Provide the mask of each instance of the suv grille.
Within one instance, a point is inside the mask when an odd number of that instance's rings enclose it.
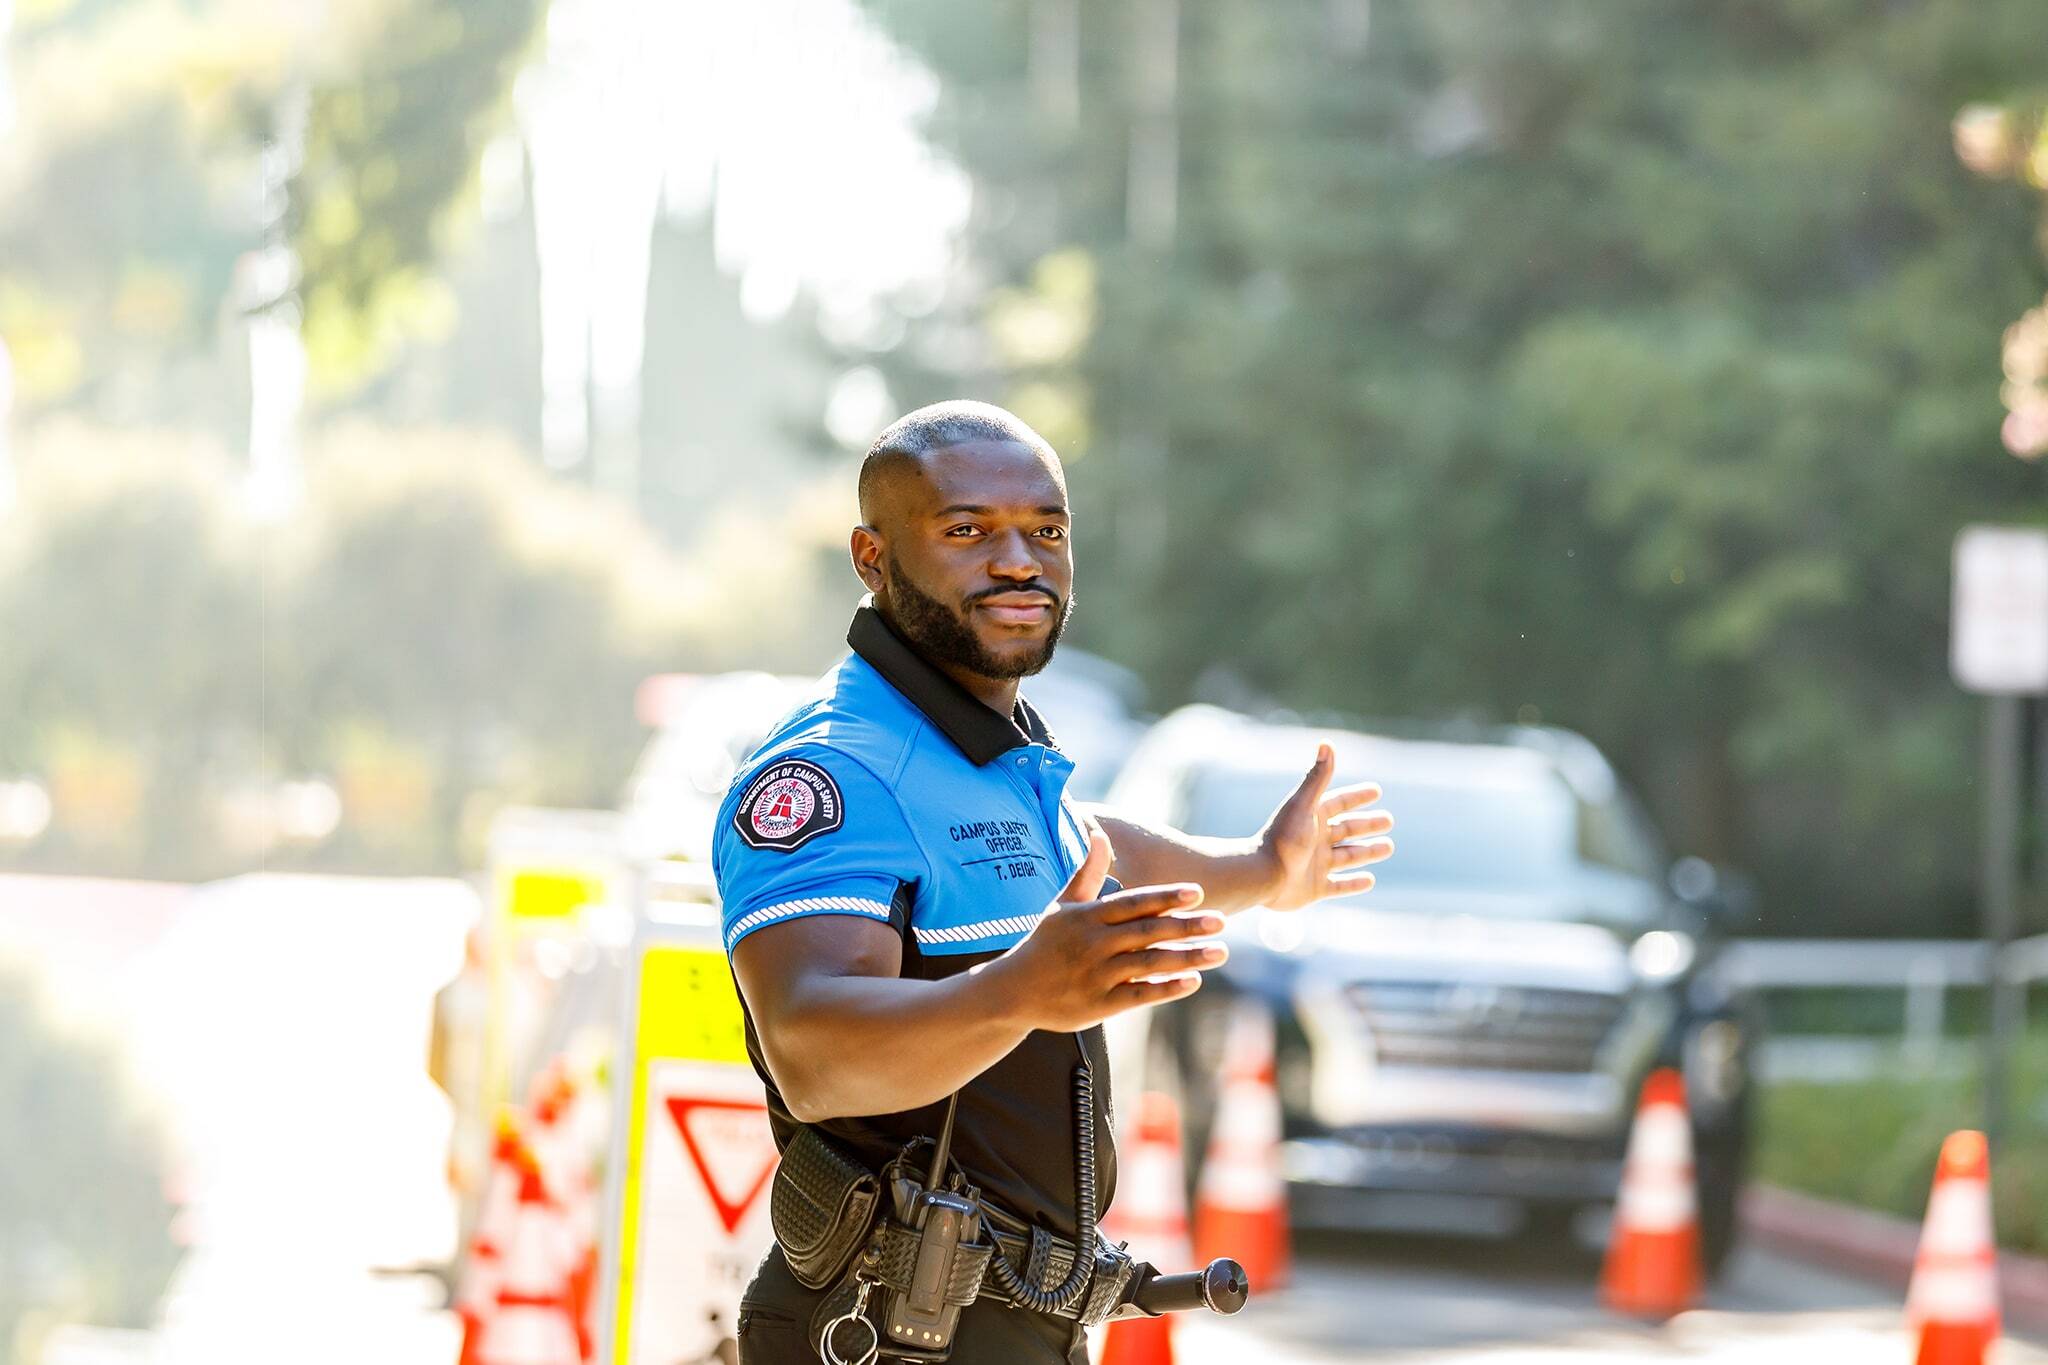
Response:
[[[1369,1029],[1380,1062],[1393,1065],[1584,1074],[1595,1069],[1598,1048],[1621,1016],[1625,1000],[1613,994],[1562,989],[1502,987],[1460,982],[1360,982],[1345,988],[1349,1002]]]

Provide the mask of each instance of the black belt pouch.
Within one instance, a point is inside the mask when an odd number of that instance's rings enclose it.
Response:
[[[814,1125],[801,1125],[781,1157],[771,1193],[770,1215],[773,1231],[794,1277],[807,1289],[821,1289],[838,1282],[870,1232],[878,1211],[880,1188],[878,1177],[823,1136]]]

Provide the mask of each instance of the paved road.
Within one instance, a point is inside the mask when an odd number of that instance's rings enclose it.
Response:
[[[1184,1364],[1329,1365],[1333,1362],[1398,1362],[1408,1365],[1548,1365],[1585,1360],[1677,1360],[1764,1365],[1828,1365],[1835,1360],[1904,1365],[1912,1358],[1895,1294],[1763,1253],[1741,1252],[1704,1307],[1658,1327],[1620,1321],[1599,1309],[1595,1293],[1597,1258],[1495,1242],[1387,1237],[1316,1240],[1304,1249],[1293,1288],[1253,1303],[1238,1319],[1184,1318],[1177,1332],[1177,1357]],[[1994,1359],[2002,1365],[2048,1365],[2048,1348],[2009,1340]]]

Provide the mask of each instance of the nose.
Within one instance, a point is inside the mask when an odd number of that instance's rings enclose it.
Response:
[[[1041,577],[1042,569],[1025,536],[1019,531],[1009,530],[993,538],[988,566],[988,571],[992,577],[1023,582]]]

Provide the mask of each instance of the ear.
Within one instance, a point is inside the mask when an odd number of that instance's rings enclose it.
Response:
[[[850,551],[854,569],[871,593],[881,594],[884,589],[884,576],[882,566],[884,547],[879,534],[871,527],[860,525],[851,532]]]

